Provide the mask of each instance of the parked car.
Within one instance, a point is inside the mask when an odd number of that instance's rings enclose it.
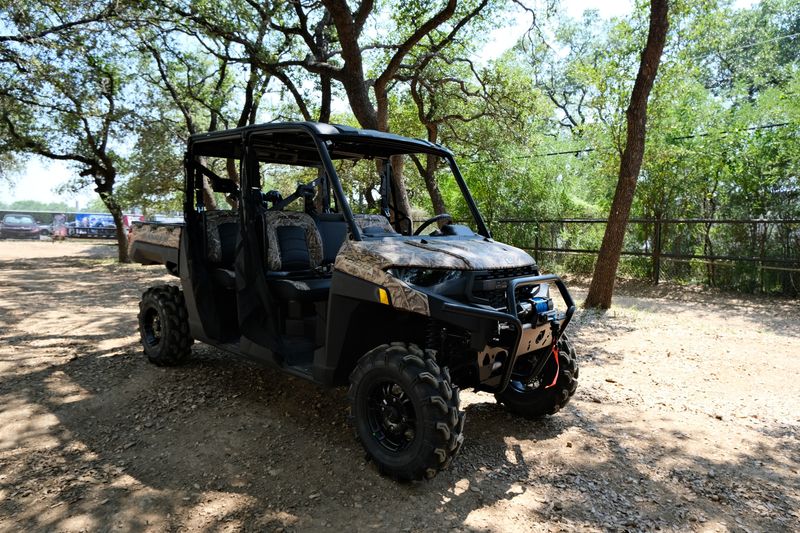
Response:
[[[38,239],[41,231],[39,226],[31,215],[23,214],[6,214],[0,223],[0,238],[11,238],[34,239]]]
[[[53,232],[52,224],[46,224],[38,223],[38,228],[39,226],[40,231],[39,235],[42,236],[46,237],[50,236]]]

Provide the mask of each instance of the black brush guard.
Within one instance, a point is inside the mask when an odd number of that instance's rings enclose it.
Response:
[[[555,344],[561,337],[575,312],[576,307],[572,298],[564,283],[559,276],[553,274],[515,278],[508,281],[507,292],[508,312],[504,312],[475,307],[453,302],[445,302],[442,310],[477,318],[494,320],[509,324],[514,328],[516,341],[509,351],[509,364],[505,365],[500,385],[495,392],[500,393],[507,387],[516,361],[523,331],[523,325],[517,314],[517,304],[515,291],[519,286],[538,285],[551,282],[555,284],[567,307],[564,317],[560,322],[554,341]],[[534,375],[538,375],[546,362],[546,358],[542,358],[534,370]]]

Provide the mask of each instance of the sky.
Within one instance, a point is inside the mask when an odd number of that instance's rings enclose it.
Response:
[[[69,163],[48,161],[37,158],[31,158],[20,173],[14,179],[13,187],[0,183],[0,202],[11,202],[19,200],[38,200],[44,202],[63,201],[76,208],[82,208],[96,195],[89,187],[77,194],[57,194],[56,189],[76,173]],[[586,9],[596,9],[601,17],[606,19],[626,15],[632,11],[632,0],[564,0],[561,5],[568,15],[578,19]],[[494,31],[490,42],[481,58],[485,60],[497,57],[513,45],[529,26],[530,22],[529,16],[524,16],[509,27]],[[737,3],[751,3],[741,0]]]

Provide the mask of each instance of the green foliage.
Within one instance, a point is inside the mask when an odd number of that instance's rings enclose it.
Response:
[[[17,154],[6,152],[0,152],[0,184],[4,183],[8,185],[13,185],[14,177],[22,168],[22,162]]]
[[[138,128],[134,146],[122,166],[121,171],[126,178],[118,193],[121,202],[127,210],[138,208],[145,214],[156,213],[172,213],[181,211],[183,184],[183,163],[182,154],[185,147],[176,136],[173,125],[167,120],[156,120],[148,123],[146,127]]]
[[[107,207],[100,198],[93,198],[86,204],[85,211],[92,213],[110,213]]]
[[[332,122],[358,126],[344,83],[340,35],[318,3],[220,1],[101,4],[60,0],[0,5],[0,31],[14,37],[0,42],[0,180],[8,181],[27,154],[46,152],[72,161],[83,176],[66,185],[71,189],[93,185],[97,164],[114,169],[119,181],[115,192],[123,206],[151,213],[180,210],[183,151],[188,134],[254,122],[315,118],[325,106],[322,71],[331,74]],[[391,131],[444,144],[455,153],[464,177],[497,237],[522,245],[597,249],[602,235],[601,227],[502,222],[577,217],[605,218],[611,202],[625,136],[625,112],[647,30],[647,4],[639,1],[629,18],[606,20],[589,11],[578,20],[537,12],[537,27],[502,57],[486,63],[477,60],[492,31],[523,14],[514,2],[470,0],[457,3],[456,12],[408,51],[387,89],[388,126]],[[647,145],[633,208],[632,217],[679,218],[800,218],[800,0],[766,0],[739,10],[728,0],[681,0],[671,3],[671,33],[649,105]],[[664,245],[677,254],[799,255],[795,232],[769,228],[756,231],[731,225],[665,226]],[[366,80],[378,78],[401,43],[447,3],[443,0],[376,3],[359,38]],[[749,289],[789,283],[748,268],[719,268],[695,261],[670,266],[674,278]],[[369,197],[378,184],[374,164],[352,167],[340,162],[347,196],[362,210],[376,210]],[[403,169],[414,216],[426,216],[434,211],[424,174],[408,159]],[[438,166],[434,170],[445,208],[458,218],[466,217],[454,184]],[[653,225],[631,224],[626,244],[628,251],[651,250],[654,237]],[[591,255],[550,256],[551,267],[590,272]],[[624,260],[623,273],[643,278],[651,274],[648,260]],[[59,22],[88,18],[95,21],[48,34]],[[275,185],[290,189],[298,177],[287,173]],[[208,162],[220,176],[229,171],[225,161]],[[99,157],[96,140],[103,138],[104,158]],[[460,20],[467,22],[449,39]],[[296,8],[306,9],[303,23]]]
[[[682,218],[796,218],[800,213],[800,184],[798,180],[798,76],[800,3],[795,0],[767,0],[747,9],[735,10],[723,1],[678,2],[673,11],[672,32],[649,105],[647,145],[631,217]],[[641,9],[631,19],[602,22],[589,13],[580,23],[564,19],[542,32],[543,38],[520,42],[516,56],[529,64],[537,87],[553,102],[556,121],[549,129],[556,140],[552,152],[584,146],[592,149],[562,168],[564,180],[572,185],[574,216],[604,216],[613,192],[625,130],[625,111],[643,37]],[[786,256],[800,252],[780,230],[763,230],[758,238],[732,225],[666,226],[662,237],[666,252],[685,254]],[[709,269],[703,261],[670,265],[673,278],[753,289],[754,271],[745,276],[732,267]],[[633,252],[649,249],[654,239],[652,225],[630,224],[625,248]],[[582,232],[578,246],[569,227],[557,231],[562,244],[575,248],[598,249],[602,233]],[[643,277],[650,275],[650,259],[625,259],[623,273]],[[557,258],[565,266],[575,261],[575,256]],[[562,155],[550,158],[566,163]],[[558,195],[551,193],[550,205]]]
[[[113,188],[115,169],[120,160],[115,145],[131,116],[130,102],[122,102],[126,97],[125,88],[132,74],[126,67],[124,54],[114,36],[103,32],[102,21],[113,14],[113,9],[100,2],[77,3],[66,0],[56,2],[34,3],[30,6],[11,5],[0,10],[0,26],[11,31],[0,43],[0,155],[16,158],[31,155],[71,162],[76,168],[76,179],[65,187],[74,191],[93,184],[110,192]],[[58,30],[66,25],[71,31]]]
[[[62,212],[71,211],[72,209],[66,202],[42,202],[34,200],[19,200],[12,202],[0,202],[0,209],[5,210],[28,211],[51,211],[55,212],[62,211]]]

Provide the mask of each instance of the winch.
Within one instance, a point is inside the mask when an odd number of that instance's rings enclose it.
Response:
[[[537,287],[533,295],[517,303],[517,316],[523,324],[528,323],[535,326],[548,322],[557,317],[557,312],[554,306],[552,298],[549,297],[549,287],[545,284]]]

